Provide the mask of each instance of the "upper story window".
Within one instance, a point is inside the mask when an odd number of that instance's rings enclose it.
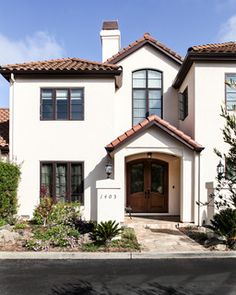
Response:
[[[133,72],[133,125],[138,123],[150,115],[154,114],[162,117],[162,98],[163,94],[162,79],[162,72],[155,70],[144,69]]]
[[[60,88],[56,89],[43,88],[41,91],[41,120],[84,120],[84,93],[83,88]]]
[[[226,105],[226,109],[230,111],[235,110],[236,110],[236,87],[235,87],[230,84],[235,83],[236,83],[236,73],[234,74],[226,74],[225,80],[226,88],[226,92],[225,90],[226,96],[225,101]]]
[[[188,88],[186,87],[183,93],[179,93],[179,120],[183,120],[182,121],[188,116]]]

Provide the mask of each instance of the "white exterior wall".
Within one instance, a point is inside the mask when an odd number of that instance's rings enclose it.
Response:
[[[96,219],[96,180],[102,179],[106,178],[105,169],[105,162],[106,152],[104,147],[114,136],[113,128],[114,124],[114,79],[99,79],[49,80],[28,80],[18,79],[10,89],[14,94],[13,102],[11,102],[11,138],[13,138],[10,148],[11,152],[11,158],[21,164],[21,173],[22,172],[18,195],[19,197],[19,215],[32,215],[33,210],[39,201],[40,161],[84,161],[84,184],[85,188],[84,197],[84,217],[89,218]],[[84,121],[40,121],[40,88],[45,87],[84,87]]]
[[[236,73],[236,64],[210,64],[196,64],[195,69],[195,98],[196,96],[195,105],[195,139],[205,147],[201,154],[201,198],[203,202],[207,201],[208,199],[206,184],[209,182],[214,182],[216,175],[216,167],[219,162],[219,159],[213,151],[215,147],[220,151],[227,151],[228,145],[224,144],[222,130],[226,121],[220,116],[221,110],[221,106],[225,106],[225,73]],[[207,208],[202,208],[202,219],[206,220]]]
[[[193,138],[195,138],[195,65],[192,65],[181,86],[179,90],[182,93],[188,86],[188,115],[185,119],[184,121],[180,120],[179,121],[178,128],[185,133]]]
[[[132,72],[141,69],[147,69],[147,68],[159,70],[163,72],[163,109],[164,119],[168,121],[173,125],[177,126],[178,122],[178,102],[177,91],[171,86],[179,69],[179,65],[167,58],[163,54],[159,53],[150,46],[147,45],[142,47],[138,50],[122,60],[123,61],[117,63],[123,67],[123,84],[121,88],[116,91],[115,108],[115,132],[117,136],[121,134],[132,127]]]

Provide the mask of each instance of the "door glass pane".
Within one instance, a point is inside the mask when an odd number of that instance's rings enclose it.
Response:
[[[162,165],[154,163],[152,163],[151,166],[151,191],[153,192],[157,192],[161,194],[164,194],[164,168]]]
[[[64,90],[60,89],[61,90],[56,90],[56,109],[57,119],[67,119],[68,109],[68,90]]]
[[[64,201],[66,200],[67,182],[67,168],[66,164],[57,164],[56,167],[56,197],[58,201]]]
[[[52,164],[42,164],[41,169],[41,179],[40,192],[40,196],[44,196],[51,197],[52,195]]]
[[[71,201],[81,201],[82,199],[83,186],[82,173],[82,165],[80,164],[71,164]]]
[[[42,106],[41,113],[42,111],[41,118],[44,119],[53,119],[53,93],[51,89],[43,89],[42,92]]]
[[[130,174],[131,178],[131,195],[132,193],[143,192],[144,190],[144,170],[143,163],[137,163],[139,164],[134,164],[131,166],[131,170]]]

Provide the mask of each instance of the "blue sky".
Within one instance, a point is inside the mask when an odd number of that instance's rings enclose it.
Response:
[[[199,44],[222,42],[236,39],[236,0],[113,0],[13,0],[9,1],[0,0],[0,64],[12,63],[33,60],[42,60],[60,57],[78,57],[101,61],[101,48],[99,33],[103,20],[118,20],[121,33],[122,48],[143,35],[147,31],[154,37],[174,50],[184,56],[188,47]],[[8,107],[8,83],[0,77],[0,107]]]

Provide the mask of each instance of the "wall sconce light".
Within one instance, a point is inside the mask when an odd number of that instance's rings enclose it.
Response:
[[[147,158],[150,159],[152,158],[152,153],[150,152],[147,153]]]
[[[220,160],[218,165],[217,166],[217,173],[222,176],[224,172],[224,166],[221,162],[221,160]]]
[[[110,177],[112,173],[112,168],[113,168],[111,163],[107,163],[105,167],[105,171],[107,175],[107,178],[111,178]]]

